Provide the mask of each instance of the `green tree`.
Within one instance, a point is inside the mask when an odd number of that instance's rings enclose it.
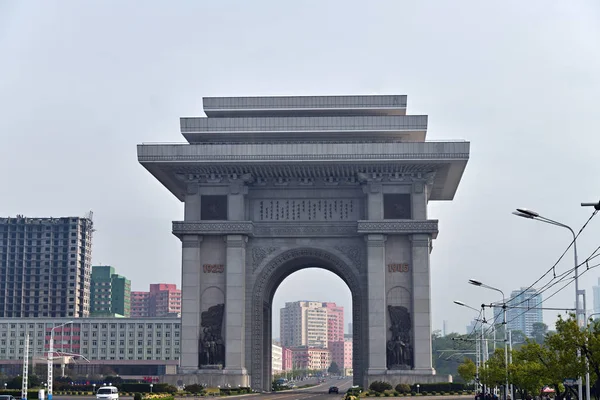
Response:
[[[545,338],[547,333],[548,333],[548,326],[545,324],[541,322],[535,322],[537,323],[533,323],[532,330],[532,336],[535,341],[539,344],[545,343],[544,342]]]
[[[340,369],[338,365],[334,360],[330,365],[328,369],[328,372],[332,374],[340,374]]]
[[[510,332],[512,345],[513,349],[517,349],[526,343],[527,337],[522,331],[518,330],[514,330]]]
[[[477,370],[476,364],[469,358],[465,358],[462,364],[459,365],[457,369],[459,376],[466,382],[470,382],[474,380],[476,376]]]
[[[528,340],[517,352],[523,361],[539,363],[542,367],[541,375],[543,382],[550,386],[555,390],[557,398],[562,398],[563,379],[580,376],[585,372],[585,364],[582,358],[577,356],[577,347],[574,338],[580,331],[575,320],[571,318],[564,320],[560,317],[556,324],[557,329],[556,334],[551,335],[547,335],[544,344],[540,344],[532,340]],[[572,393],[576,398],[576,392]]]
[[[505,384],[506,378],[506,367],[504,351],[503,349],[496,349],[494,352],[480,369],[479,374],[481,383],[488,386],[500,386]]]
[[[541,390],[544,384],[545,367],[538,362],[525,359],[526,351],[522,352],[518,350],[513,352],[513,357],[512,362],[509,366],[509,381],[513,384],[520,395],[519,397],[522,399],[526,399],[528,394],[537,395]]]

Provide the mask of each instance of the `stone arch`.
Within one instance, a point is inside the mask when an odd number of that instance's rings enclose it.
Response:
[[[353,357],[354,379],[356,384],[362,384],[363,372],[363,361],[366,355],[367,315],[367,288],[366,275],[362,276],[360,272],[361,268],[353,262],[340,251],[335,249],[325,249],[314,247],[302,247],[285,250],[268,258],[258,273],[251,292],[252,297],[251,332],[251,383],[253,388],[270,389],[271,362],[265,362],[266,355],[271,354],[271,314],[272,300],[276,290],[284,279],[293,273],[305,268],[314,267],[325,269],[339,276],[349,286],[352,296],[353,336]]]

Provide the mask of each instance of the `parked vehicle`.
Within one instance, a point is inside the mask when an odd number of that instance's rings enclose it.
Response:
[[[119,399],[119,395],[118,390],[116,387],[112,386],[104,386],[99,388],[96,392],[96,399],[101,400],[117,400]]]
[[[331,386],[329,389],[329,394],[333,393],[338,394],[339,394],[339,391],[338,387],[334,386]]]

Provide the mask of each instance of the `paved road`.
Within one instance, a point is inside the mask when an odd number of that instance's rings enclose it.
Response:
[[[279,392],[255,394],[236,396],[229,396],[222,399],[275,400],[341,400],[346,392],[352,385],[352,380],[350,378],[342,380],[334,379],[330,379],[313,387]],[[420,396],[418,400],[472,400],[473,396],[469,395],[465,396],[453,395],[455,396]],[[94,400],[93,396],[66,396],[54,395],[52,400]],[[328,394],[328,390],[330,386],[337,386],[339,389],[339,394]],[[207,398],[177,398],[175,399],[179,400],[209,399]],[[121,396],[120,399],[127,400],[132,398]],[[310,381],[299,382],[300,385],[312,382]],[[401,400],[407,398],[398,398]],[[392,400],[395,398],[388,398]]]

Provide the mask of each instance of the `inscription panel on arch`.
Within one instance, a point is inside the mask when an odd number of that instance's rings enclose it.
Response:
[[[355,221],[360,219],[360,203],[358,199],[316,199],[258,199],[253,202],[253,213],[254,221],[343,221]]]

